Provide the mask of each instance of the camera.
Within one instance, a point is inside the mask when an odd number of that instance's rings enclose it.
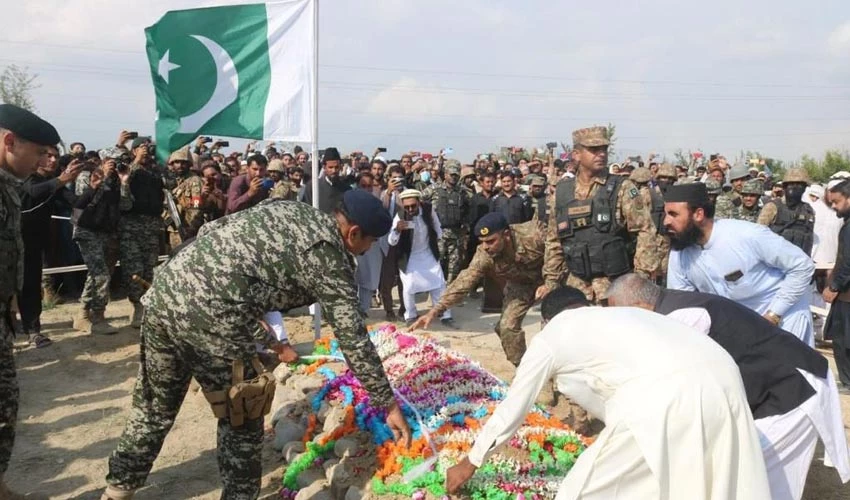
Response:
[[[557,147],[557,142],[548,142],[546,145],[548,149],[553,149]]]
[[[219,143],[218,143],[220,147],[229,147],[229,141],[219,141]]]

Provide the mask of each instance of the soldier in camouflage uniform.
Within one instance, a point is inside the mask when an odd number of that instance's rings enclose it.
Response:
[[[527,312],[534,302],[535,291],[543,282],[541,271],[545,242],[534,221],[510,225],[504,215],[498,212],[491,212],[480,219],[475,226],[474,233],[478,238],[479,245],[471,262],[448,287],[436,305],[426,314],[417,319],[410,327],[411,331],[422,328],[427,328],[430,323],[464,298],[486,275],[505,282],[503,308],[496,330],[507,359],[517,367],[526,349],[525,333],[521,326]]]
[[[657,246],[657,232],[651,218],[650,207],[643,202],[638,190],[631,181],[620,176],[609,175],[607,168],[608,135],[606,127],[593,127],[573,131],[574,156],[578,164],[576,178],[560,180],[550,206],[550,214],[543,271],[544,283],[536,293],[539,299],[563,283],[582,290],[591,302],[604,303],[610,279],[634,270],[654,279],[661,260]]]
[[[709,194],[709,198],[714,198],[715,208],[715,219],[735,219],[739,218],[739,208],[736,204],[734,196],[731,192],[727,193],[722,192],[722,187],[719,182],[713,179],[707,179],[706,184]],[[738,205],[741,204],[739,199]]]
[[[438,244],[441,264],[448,285],[454,280],[460,271],[464,253],[463,243],[465,238],[464,224],[469,219],[470,199],[468,193],[460,186],[460,164],[455,160],[448,160],[447,164],[445,181],[436,185],[432,191],[432,202],[440,223],[442,234]]]
[[[759,205],[760,200],[764,193],[764,187],[762,181],[755,179],[750,179],[744,183],[741,192],[742,202],[737,219],[757,223],[761,209]]]
[[[173,196],[182,220],[184,232],[188,238],[194,237],[204,223],[209,222],[223,216],[226,208],[226,196],[220,188],[221,175],[220,170],[214,160],[205,160],[201,165],[201,176],[193,175],[186,179],[174,189]]]
[[[192,227],[188,222],[198,211],[195,204],[199,202],[203,182],[196,172],[190,169],[191,161],[188,149],[184,148],[172,153],[168,159],[169,175],[164,182],[166,188],[171,189],[172,196],[180,216],[183,233],[187,239],[194,236],[200,226]],[[165,209],[163,219],[167,222],[168,243],[172,250],[178,247],[182,242],[184,238],[178,230],[176,225],[172,220],[172,214]]]
[[[9,104],[0,104],[0,257],[0,331],[0,498],[11,500],[42,498],[49,497],[32,495],[24,496],[9,490],[3,477],[8,468],[14,443],[19,399],[19,390],[13,353],[13,336],[11,304],[14,296],[20,292],[23,282],[23,264],[24,250],[21,232],[21,203],[18,190],[21,182],[35,172],[39,163],[46,160],[49,146],[54,146],[61,140],[54,127],[30,112]],[[77,159],[70,166],[80,166]]]
[[[113,334],[119,330],[106,321],[104,315],[109,299],[109,287],[112,270],[115,263],[113,251],[110,256],[110,245],[117,237],[118,210],[131,204],[126,174],[122,180],[116,171],[124,153],[118,148],[107,148],[100,152],[102,170],[97,172],[86,171],[86,175],[78,177],[75,188],[78,199],[76,209],[83,213],[88,210],[96,210],[110,215],[95,225],[82,216],[71,218],[74,225],[72,238],[79,248],[87,269],[87,277],[80,299],[81,310],[73,322],[73,329],[93,334]],[[94,208],[99,205],[107,208]]]
[[[657,232],[656,237],[656,246],[658,254],[660,257],[659,267],[656,274],[656,280],[662,282],[666,275],[667,263],[670,247],[669,239],[666,235],[663,224],[663,220],[665,215],[663,196],[659,187],[650,186],[650,181],[652,177],[650,169],[646,167],[639,167],[630,174],[629,178],[638,187],[639,193],[644,205],[649,206],[652,220]]]
[[[782,187],[784,191],[784,198],[772,200],[765,204],[758,216],[757,223],[763,225],[768,226],[771,230],[802,249],[807,255],[811,255],[814,239],[814,231],[815,213],[811,205],[802,201],[804,193],[809,184],[809,178],[804,170],[797,168],[789,169],[782,181]]]
[[[391,218],[378,199],[361,189],[345,192],[340,207],[327,215],[306,204],[271,200],[202,226],[197,238],[157,271],[152,286],[143,299],[146,307],[141,333],[141,363],[128,422],[109,463],[108,487],[102,499],[125,500],[143,485],[194,376],[206,394],[231,386],[233,360],[242,360],[247,367],[256,353],[256,342],[265,343],[280,354],[282,349],[258,323],[267,311],[285,311],[319,301],[353,372],[370,394],[370,405],[388,409],[387,423],[395,435],[409,441],[410,434],[360,313],[354,275],[354,254],[361,254],[390,229]],[[218,420],[218,460],[224,499],[256,499],[260,490],[263,417],[245,420],[243,426],[233,427],[227,417]],[[254,376],[249,368],[245,377]]]
[[[120,239],[120,258],[123,277],[129,300],[132,304],[134,309],[130,319],[130,327],[140,328],[143,310],[140,300],[144,291],[141,284],[131,279],[134,274],[149,282],[153,279],[153,269],[157,263],[161,233],[163,228],[161,216],[164,204],[164,187],[163,176],[155,164],[149,138],[139,137],[132,142],[132,152],[134,160],[129,169],[129,182],[131,198],[131,207],[122,213],[119,229]]]
[[[269,162],[268,170],[269,178],[274,181],[274,185],[270,191],[269,198],[276,199],[281,199],[289,201],[295,201],[297,197],[297,189],[294,189],[293,185],[289,180],[285,178],[286,170],[281,160],[274,159]]]

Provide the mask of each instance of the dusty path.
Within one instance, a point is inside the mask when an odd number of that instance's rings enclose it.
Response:
[[[107,470],[107,459],[123,429],[138,365],[138,331],[126,327],[129,302],[122,301],[109,304],[108,315],[121,330],[116,336],[94,337],[71,330],[71,318],[76,309],[76,304],[61,305],[43,314],[44,331],[55,340],[53,347],[37,350],[21,344],[17,357],[22,397],[16,446],[7,480],[19,491],[42,491],[58,499],[74,498],[97,499]],[[217,499],[221,493],[215,455],[215,421],[202,395],[190,391],[145,487],[136,497],[140,499]],[[506,379],[511,379],[513,368],[504,357],[492,327],[498,315],[480,315],[477,300],[455,310],[456,321],[463,330],[449,330],[437,327],[432,331],[437,338],[450,342],[451,346],[479,361],[492,372]],[[850,486],[840,485],[836,472],[822,466],[822,452],[818,452],[810,473],[804,498],[808,500],[850,499]],[[264,452],[264,494],[274,495],[280,483],[282,463],[267,443]],[[306,342],[312,338],[309,317],[287,317],[287,326],[295,341]],[[525,323],[529,337],[538,331],[539,316],[532,310]],[[846,429],[850,422],[850,397],[842,396]],[[383,319],[383,312],[373,311],[373,318]]]

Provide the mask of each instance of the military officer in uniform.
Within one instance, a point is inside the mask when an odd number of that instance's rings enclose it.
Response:
[[[593,303],[604,303],[610,280],[633,270],[655,279],[661,260],[657,246],[657,232],[651,218],[651,207],[645,204],[633,182],[623,177],[608,174],[607,166],[609,139],[606,127],[597,126],[573,131],[573,157],[578,166],[575,178],[562,179],[557,185],[550,212],[543,272],[544,282],[535,295],[541,298],[564,282],[568,285],[580,289]]]
[[[643,200],[643,204],[650,207],[650,213],[653,224],[656,230],[656,242],[658,254],[660,257],[659,267],[656,276],[656,280],[662,280],[666,273],[667,258],[670,248],[669,239],[665,234],[665,230],[663,224],[664,214],[664,203],[662,194],[660,188],[650,186],[650,181],[652,177],[650,169],[646,167],[639,167],[630,174],[629,178],[638,187],[640,196]]]
[[[718,199],[722,192],[722,187],[721,183],[716,180],[712,178],[708,178],[705,182],[706,188],[707,193],[710,201],[717,207]]]
[[[678,180],[676,169],[671,163],[662,163],[658,168],[655,175],[656,186],[658,187],[663,194],[667,187],[675,184]]]
[[[542,282],[541,270],[544,253],[544,240],[535,221],[509,225],[504,215],[499,212],[491,212],[480,219],[475,225],[474,232],[480,243],[469,266],[459,274],[456,280],[450,284],[436,305],[426,314],[417,319],[410,327],[411,331],[427,327],[436,318],[461,301],[479,282],[486,274],[505,281],[503,309],[496,329],[507,359],[517,367],[526,349],[525,334],[522,328],[522,322],[527,312],[534,302],[535,291]]]
[[[533,203],[534,213],[532,220],[537,222],[542,234],[544,234],[548,225],[549,214],[548,209],[548,185],[545,176],[533,174],[530,183],[529,195]]]
[[[31,112],[10,104],[0,104],[0,257],[0,332],[0,498],[11,500],[41,498],[47,496],[21,495],[9,490],[3,477],[8,468],[14,443],[18,408],[19,394],[13,350],[13,336],[11,302],[14,296],[21,291],[23,280],[23,264],[24,250],[21,232],[21,204],[19,193],[21,182],[35,172],[39,164],[46,162],[49,146],[54,146],[61,141],[54,127]],[[79,161],[75,160],[68,167],[79,168]]]
[[[269,197],[275,199],[281,199],[291,201],[295,201],[297,197],[297,189],[293,189],[293,185],[286,177],[286,170],[282,160],[275,159],[270,161],[267,169],[269,177],[274,183],[269,193]]]
[[[239,372],[239,365],[252,366],[258,341],[266,344],[281,355],[284,347],[257,325],[267,311],[283,311],[319,302],[355,375],[369,392],[371,405],[388,410],[386,421],[395,436],[409,442],[409,429],[399,408],[360,313],[354,275],[354,255],[364,254],[374,242],[390,230],[391,218],[378,199],[364,190],[350,190],[341,195],[336,209],[327,215],[306,204],[271,200],[204,225],[195,240],[180,251],[159,270],[143,300],[146,308],[141,331],[141,365],[133,396],[133,405],[124,431],[109,461],[108,487],[101,500],[122,500],[131,498],[135,490],[142,487],[188,390],[190,379],[194,376],[211,402],[240,377],[253,377],[252,371]],[[232,413],[218,420],[219,468],[223,484],[222,499],[256,499],[260,491],[263,418],[244,418],[243,423],[231,423]],[[232,390],[223,403],[233,409]]]
[[[760,205],[760,201],[764,193],[764,189],[762,181],[758,179],[751,179],[744,182],[741,192],[741,196],[742,202],[737,219],[757,223],[761,209]]]
[[[804,170],[795,168],[788,171],[783,179],[782,186],[785,192],[784,199],[775,199],[766,204],[762,209],[757,220],[759,224],[767,226],[773,231],[800,248],[810,256],[814,239],[814,222],[815,216],[811,205],[802,201],[805,190],[809,183],[809,178]]]
[[[441,263],[447,284],[452,282],[457,276],[460,271],[463,259],[464,223],[469,219],[470,198],[467,192],[460,184],[460,164],[455,160],[447,160],[445,181],[434,187],[431,199],[439,220],[442,232],[438,246]]]

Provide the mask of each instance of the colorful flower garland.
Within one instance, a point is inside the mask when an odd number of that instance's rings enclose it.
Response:
[[[346,408],[346,422],[330,434],[314,434],[318,424],[315,414],[310,415],[304,439],[306,450],[285,469],[281,494],[283,498],[293,498],[297,492],[297,476],[308,468],[320,465],[333,450],[336,439],[359,430],[370,432],[377,449],[377,470],[371,482],[372,493],[376,495],[403,495],[422,500],[429,494],[436,498],[445,497],[445,471],[467,454],[482,423],[506,394],[507,385],[467,357],[446,349],[426,338],[398,332],[391,324],[370,333],[391,384],[415,409],[403,404],[402,409],[411,428],[413,440],[408,449],[396,444],[385,422],[385,413],[371,406],[368,394],[349,370],[339,376],[320,360],[300,368],[305,373],[316,373],[327,380],[310,403],[316,413],[325,401]],[[466,487],[466,493],[474,500],[540,499],[553,498],[561,481],[590,442],[541,409],[535,407],[515,436],[480,469]],[[419,420],[423,422],[439,453],[435,469],[406,484],[400,477],[431,456],[433,452],[420,427]],[[316,341],[315,355],[341,356],[336,339],[323,338]]]

